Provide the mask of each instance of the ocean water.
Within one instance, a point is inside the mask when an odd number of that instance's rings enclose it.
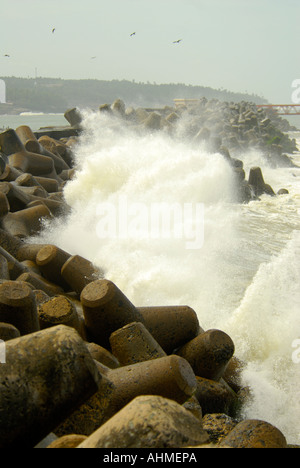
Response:
[[[55,126],[65,126],[69,125],[63,114],[57,113],[51,113],[49,114],[41,112],[24,112],[17,115],[0,114],[0,130],[2,131],[6,129],[11,128],[15,129],[19,126],[24,125],[30,126],[31,130],[35,131],[42,127]]]
[[[273,169],[260,153],[254,150],[238,156],[243,160],[247,177],[251,166],[260,166],[266,183],[270,184],[276,193],[281,188],[288,188],[289,194],[272,197],[263,194],[260,200],[244,204],[234,202],[236,190],[235,181],[227,162],[220,154],[210,154],[206,149],[186,139],[176,139],[164,133],[139,134],[118,124],[102,114],[85,111],[84,124],[85,130],[75,150],[77,169],[76,177],[65,186],[65,197],[72,209],[67,218],[47,222],[38,241],[53,243],[72,253],[82,255],[104,269],[106,277],[114,282],[136,306],[157,305],[190,305],[196,312],[203,329],[218,328],[228,333],[235,343],[235,355],[246,363],[242,381],[251,387],[252,398],[243,411],[243,417],[266,420],[280,429],[290,444],[300,444],[300,403],[299,399],[300,365],[300,154],[292,155],[298,167]],[[153,226],[152,209],[163,203],[176,208],[180,218],[167,218],[174,221],[174,230],[158,231],[157,219],[154,231],[148,228]],[[300,143],[300,133],[294,135]]]

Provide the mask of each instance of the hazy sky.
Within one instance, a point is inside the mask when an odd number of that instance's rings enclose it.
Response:
[[[300,77],[300,0],[79,0],[0,0],[2,4],[0,36],[0,76],[33,77],[37,76],[70,79],[91,78],[103,80],[122,79],[156,83],[181,83],[227,89],[233,91],[255,93],[274,103],[291,103],[292,82]],[[179,44],[172,44],[176,39],[183,39]]]

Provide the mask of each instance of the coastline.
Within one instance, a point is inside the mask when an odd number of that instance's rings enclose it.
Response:
[[[43,268],[43,262],[41,259],[39,267],[33,275],[28,262],[36,261],[42,247],[32,244],[27,245],[27,240],[38,232],[38,223],[36,232],[32,231],[28,235],[28,226],[25,219],[22,225],[15,225],[8,218],[13,219],[19,211],[22,216],[22,211],[28,209],[29,205],[37,211],[39,220],[42,213],[37,210],[43,208],[46,217],[60,215],[66,208],[64,201],[63,191],[65,185],[74,175],[75,166],[73,166],[72,144],[76,144],[76,138],[82,130],[82,122],[80,113],[69,112],[67,115],[69,124],[64,127],[42,129],[34,134],[34,138],[29,139],[23,138],[21,151],[29,153],[25,145],[36,143],[37,138],[44,142],[42,152],[47,159],[51,158],[52,164],[40,173],[26,164],[22,166],[14,157],[16,147],[14,145],[14,152],[9,154],[8,149],[6,155],[9,159],[9,169],[3,178],[4,170],[0,182],[5,184],[6,191],[2,191],[3,197],[2,225],[1,223],[2,237],[1,248],[8,253],[6,259],[12,261],[10,255],[14,258],[13,266],[21,275],[16,276],[12,281],[19,281],[20,277],[25,274],[22,281],[26,278],[25,282],[35,295],[40,307],[45,303],[50,304],[51,298],[59,296],[66,298],[73,304],[77,312],[76,326],[70,325],[79,331],[81,337],[87,343],[96,343],[94,356],[99,356],[92,361],[89,366],[95,366],[95,359],[97,369],[109,381],[114,385],[118,384],[122,390],[120,379],[125,377],[120,373],[120,378],[114,369],[121,371],[123,366],[134,365],[128,361],[120,366],[119,360],[123,359],[122,352],[126,344],[126,340],[122,341],[121,354],[114,355],[107,341],[101,341],[95,332],[92,339],[88,337],[87,330],[90,334],[93,327],[98,328],[97,321],[93,318],[91,324],[88,318],[92,300],[88,293],[88,285],[95,282],[95,289],[99,281],[106,281],[98,274],[95,280],[95,267],[87,260],[75,254],[77,262],[72,266],[71,258],[74,262],[74,256],[67,252],[61,252],[58,248],[60,256],[55,255],[55,262],[50,269]],[[238,420],[239,409],[251,389],[243,388],[239,381],[240,371],[244,364],[235,359],[234,352],[230,338],[220,330],[218,335],[223,347],[223,351],[227,350],[226,358],[221,369],[216,369],[216,363],[212,364],[213,372],[209,373],[207,369],[201,371],[197,369],[196,381],[193,374],[195,367],[193,352],[190,351],[192,358],[184,347],[197,340],[201,340],[209,336],[209,350],[213,355],[214,341],[208,332],[201,329],[194,313],[187,304],[188,309],[184,311],[181,308],[181,314],[186,315],[187,324],[192,325],[189,335],[180,338],[181,341],[169,345],[168,353],[165,353],[166,345],[161,346],[159,342],[162,338],[158,335],[157,328],[162,327],[161,319],[156,318],[155,326],[146,326],[147,330],[151,330],[154,340],[157,359],[166,359],[166,354],[172,357],[174,352],[177,357],[173,362],[175,369],[179,360],[181,366],[185,366],[176,353],[180,346],[182,354],[189,363],[185,369],[185,377],[180,373],[169,376],[170,382],[177,383],[179,379],[188,378],[185,382],[185,387],[191,395],[181,393],[175,397],[170,389],[159,395],[164,399],[159,401],[160,408],[166,405],[166,411],[161,414],[161,418],[166,417],[167,411],[174,411],[174,415],[181,415],[183,405],[187,428],[194,427],[194,430],[189,432],[188,439],[189,446],[201,445],[209,443],[219,448],[230,446],[236,448],[241,438],[244,445],[250,444],[254,448],[260,445],[259,439],[263,438],[266,448],[278,447],[287,448],[287,442],[278,429],[271,426],[266,421],[262,426],[252,422],[252,429],[255,435],[252,441],[245,440],[243,435],[249,430],[249,426],[245,427],[245,421]],[[95,382],[91,378],[89,392],[93,392],[94,400],[86,394],[80,396],[85,398],[87,405],[79,406],[78,402],[72,409],[74,414],[72,418],[63,418],[58,423],[56,419],[56,426],[48,427],[45,435],[53,431],[59,434],[59,439],[75,432],[81,435],[84,439],[80,443],[83,447],[91,445],[98,446],[102,443],[112,444],[117,442],[113,439],[113,432],[119,428],[119,437],[118,442],[121,447],[129,443],[126,437],[127,424],[122,425],[116,418],[120,410],[125,411],[125,421],[126,419],[126,407],[129,412],[134,405],[142,410],[151,411],[156,407],[156,413],[160,414],[156,406],[157,402],[156,398],[144,401],[135,387],[132,391],[130,400],[123,400],[123,406],[116,406],[113,413],[107,411],[105,404],[111,405],[117,397],[108,387],[102,388],[101,393],[94,388]],[[189,109],[163,109],[160,116],[158,112],[147,112],[139,122],[136,109],[127,109],[127,114],[122,100],[116,100],[112,106],[100,106],[99,111],[112,113],[115,117],[128,125],[138,131],[156,131],[165,130],[172,135],[172,122],[177,121],[181,112],[189,114]],[[233,140],[232,135],[228,133],[221,141],[232,145],[229,150],[222,146],[222,155],[228,161],[238,181],[239,195],[238,201],[247,203],[251,198],[252,193],[256,198],[265,193],[270,194],[271,187],[258,177],[255,182],[250,183],[245,174],[241,162],[235,155],[238,154],[237,141]],[[110,330],[110,334],[120,329],[124,330],[130,323],[139,322],[147,324],[146,316],[134,305],[130,301],[115,285],[104,284],[111,287],[109,299],[117,300],[121,298],[127,304],[126,311],[131,310],[130,320],[128,323],[128,317],[121,322],[117,322]],[[275,160],[287,164],[291,163],[284,150],[293,147],[293,140],[283,138],[282,142],[287,146],[280,149],[277,139],[269,147]],[[179,321],[177,325],[175,319],[178,309],[175,305],[172,311],[168,311],[166,318],[166,327],[176,326],[176,332],[183,331]],[[170,447],[177,446],[181,436],[182,444],[187,437],[187,432],[181,427],[178,432],[174,431],[174,439],[166,439]],[[208,416],[216,413],[227,414],[223,417],[222,436],[216,439],[217,428],[220,421]],[[29,195],[37,198],[29,198],[27,189],[27,199],[20,188],[26,187],[39,187],[38,195]],[[54,180],[56,190],[41,197],[42,189],[46,190],[46,183]],[[138,344],[138,336],[142,333],[144,343],[148,343],[149,337],[143,328],[133,332]],[[136,359],[140,366],[131,368],[129,372],[136,370],[145,376],[142,365],[145,360],[144,356]],[[38,443],[43,437],[38,440],[38,434],[34,433],[35,441],[26,439],[26,434],[17,435],[28,444]],[[208,132],[201,130],[196,132],[195,137],[199,142],[207,138]],[[23,334],[29,335],[25,345],[30,346],[30,333],[37,333],[40,338],[44,333],[37,329]],[[211,400],[207,402],[204,396],[207,392],[206,381],[209,379]],[[203,428],[201,427],[205,405],[207,405],[205,423],[206,433],[203,433]],[[128,351],[129,355],[136,355],[143,347],[136,347]],[[169,407],[165,399],[174,398],[177,404]],[[82,422],[91,424],[88,434],[84,434],[84,426]],[[253,115],[247,114],[250,110],[245,108],[244,112],[255,125]],[[10,213],[9,205],[22,207],[22,209],[17,209],[12,213]],[[43,291],[48,297],[40,299],[36,291]],[[265,129],[270,122],[266,122],[267,116],[262,116],[263,126]],[[14,426],[11,430],[12,439],[7,444],[14,443]],[[3,277],[2,286],[11,281],[11,275],[10,279]],[[72,345],[77,346],[73,337],[69,337]],[[97,424],[103,429],[100,434],[96,430]],[[34,178],[40,179],[40,185],[35,185]],[[252,146],[254,137],[252,132],[249,142]],[[107,433],[111,434],[112,439],[107,442]],[[141,433],[134,436],[142,441]],[[91,355],[85,355],[85,349],[80,351],[89,359]],[[22,336],[14,339],[20,341],[22,347]],[[10,343],[12,351],[15,342],[14,340]],[[25,179],[24,175],[29,173],[31,177]],[[61,284],[54,284],[59,277]],[[155,444],[155,440],[153,439],[146,442]],[[71,137],[68,133],[71,129],[74,133]],[[2,152],[4,148],[5,138],[2,142]],[[138,400],[132,399],[133,395],[138,396]],[[99,408],[101,409],[101,417],[99,421]],[[56,136],[51,142],[51,134]],[[112,310],[114,306],[110,305],[108,310]],[[148,390],[152,389],[150,380]],[[96,440],[90,439],[91,433]],[[249,125],[249,121],[240,125]],[[167,437],[162,430],[162,437]],[[70,268],[69,272],[66,267],[66,263]],[[169,322],[171,316],[174,323]],[[33,421],[33,429],[37,421]],[[36,146],[41,152],[41,146]],[[12,186],[14,191],[8,191]],[[7,429],[4,423],[3,431]],[[86,294],[81,295],[84,289]],[[198,344],[197,350],[202,346]],[[56,139],[59,134],[61,139]],[[216,151],[214,146],[211,151]],[[5,368],[0,367],[0,372]],[[196,395],[196,400],[191,396]],[[125,401],[130,406],[124,405]],[[59,324],[65,324],[62,320]],[[53,322],[49,328],[53,328]],[[68,405],[67,400],[63,404]],[[43,253],[48,258],[46,254],[44,249]],[[154,373],[153,379],[157,378]],[[97,374],[95,368],[93,373]],[[278,134],[282,135],[279,129]],[[101,402],[98,400],[101,395]],[[66,281],[68,286],[64,286]],[[122,398],[119,393],[118,398]],[[41,180],[44,178],[49,181]],[[6,223],[7,218],[10,222]],[[158,428],[160,420],[158,419]],[[139,423],[137,420],[137,428]]]

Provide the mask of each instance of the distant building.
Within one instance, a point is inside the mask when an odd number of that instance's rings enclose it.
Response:
[[[6,103],[6,85],[4,80],[0,79],[0,103]]]

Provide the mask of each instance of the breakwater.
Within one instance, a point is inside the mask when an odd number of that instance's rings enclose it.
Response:
[[[71,200],[68,183],[82,167],[75,145],[85,145],[91,136],[87,126],[91,114],[84,121],[78,113],[69,111],[66,115],[71,126],[64,129],[41,130],[28,138],[29,130],[24,128],[2,133],[3,173],[2,249],[9,268],[9,276],[3,274],[3,303],[11,302],[3,311],[2,321],[9,324],[19,337],[6,341],[7,363],[0,368],[3,385],[3,401],[11,401],[11,407],[18,401],[21,418],[27,404],[26,429],[19,421],[5,418],[2,429],[4,444],[35,444],[51,431],[61,438],[74,439],[83,446],[114,447],[152,446],[165,447],[200,446],[211,442],[233,446],[240,444],[255,446],[263,439],[265,446],[286,446],[285,436],[267,421],[241,421],[241,408],[251,397],[251,389],[243,386],[239,378],[244,365],[235,355],[235,345],[230,336],[220,329],[207,329],[198,319],[199,314],[190,304],[166,306],[148,303],[142,307],[132,302],[119,283],[115,283],[110,276],[87,258],[74,251],[74,245],[70,243],[70,251],[48,243],[34,243],[32,239],[44,225],[51,228],[56,219],[68,219],[70,209],[64,197]],[[257,165],[247,176],[238,154],[257,145],[275,165],[293,166],[293,162],[285,153],[296,149],[295,144],[280,129],[279,123],[259,113],[249,104],[227,105],[216,102],[201,102],[199,108],[162,110],[126,109],[122,101],[118,100],[111,106],[100,106],[99,113],[107,116],[109,127],[108,137],[129,130],[132,136],[165,133],[167,137],[178,142],[188,139],[194,143],[193,163],[200,162],[199,147],[205,147],[209,163],[201,166],[202,172],[209,176],[208,167],[220,167],[220,200],[224,197],[231,203],[247,203],[262,196],[279,197],[278,190],[270,186]],[[107,187],[104,181],[120,180],[120,171],[111,169],[101,162],[106,177],[98,183],[104,191]],[[26,387],[19,395],[11,376],[15,369]],[[139,168],[137,161],[128,160],[125,168],[124,155],[121,170]],[[244,441],[242,435],[248,432],[250,424],[254,439]],[[76,390],[74,373],[70,367],[70,358],[78,370]],[[40,394],[41,406],[36,409],[33,392]],[[28,186],[40,189],[34,193],[20,188]],[[129,439],[128,426],[137,428]],[[208,205],[207,188],[201,197]],[[24,312],[18,318],[18,312],[24,300]],[[128,189],[122,177],[120,183],[126,193]],[[54,379],[55,374],[66,377],[59,382]],[[23,370],[16,366],[17,353]],[[156,431],[150,441],[149,428]],[[76,364],[75,356],[87,366]],[[155,413],[156,418],[152,423],[149,415]],[[16,321],[12,323],[6,317],[14,317]],[[111,439],[117,430],[117,439]],[[82,192],[83,204],[87,200]],[[230,440],[224,437],[231,434]]]

